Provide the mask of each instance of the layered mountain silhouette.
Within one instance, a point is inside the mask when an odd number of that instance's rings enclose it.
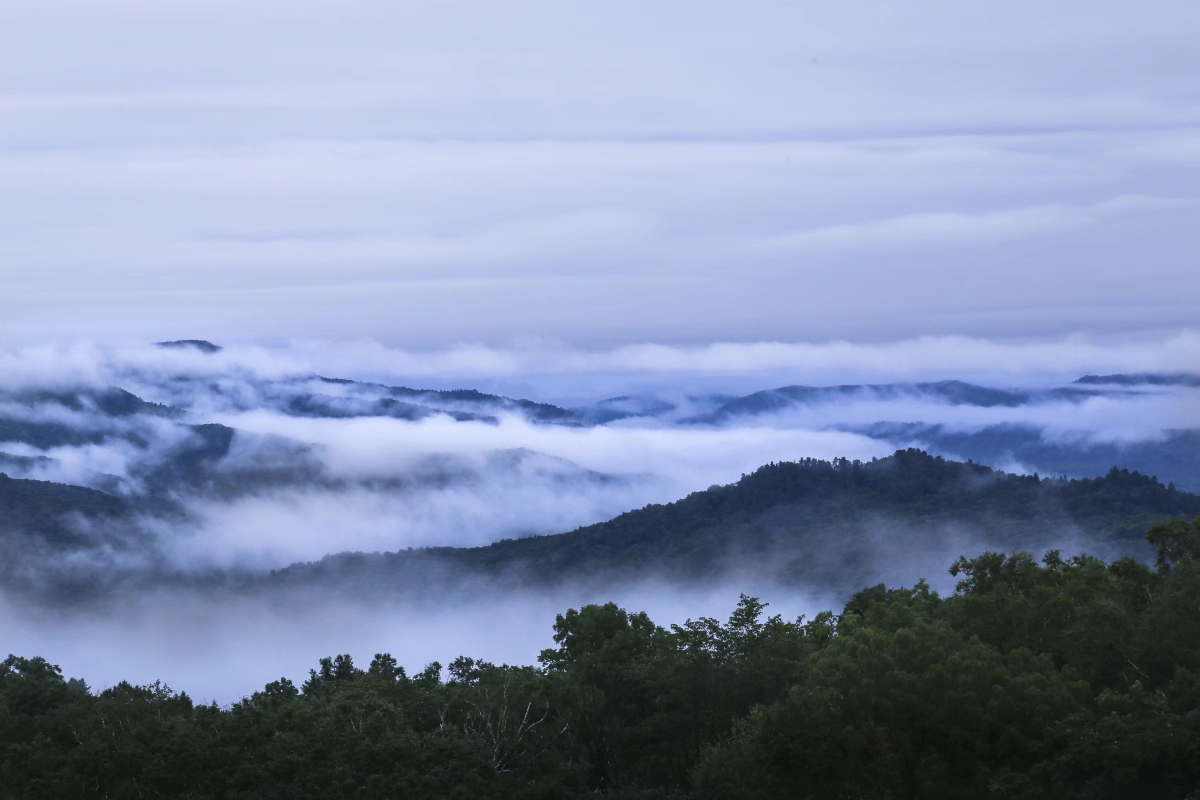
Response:
[[[1046,474],[1074,476],[1102,474],[1113,465],[1160,477],[1182,490],[1200,493],[1200,430],[1167,431],[1161,437],[1137,441],[1096,441],[1085,438],[1059,439],[1046,437],[1040,428],[1025,424],[1006,424],[982,426],[969,429],[957,429],[941,424],[881,422],[865,426],[853,426],[846,429],[900,446],[914,444],[949,456]]]
[[[299,589],[399,596],[445,597],[472,587],[553,589],[563,586],[664,580],[691,586],[723,581],[782,584],[813,592],[835,592],[881,576],[923,577],[961,554],[1012,549],[1086,551],[1109,557],[1149,557],[1142,534],[1157,520],[1200,515],[1200,497],[1136,472],[1115,468],[1096,479],[1069,479],[1007,474],[976,463],[951,461],[910,448],[870,462],[806,460],[768,464],[732,484],[712,487],[666,505],[652,505],[566,533],[506,540],[482,547],[441,547],[385,553],[341,553],[275,571],[270,576],[237,578],[242,589],[270,593]],[[91,488],[0,476],[0,537],[9,555],[6,579],[30,579],[30,570],[86,560],[103,574],[78,570],[64,578],[60,569],[47,584],[82,597],[93,584],[107,585],[115,552],[141,564],[140,582],[190,580],[175,567],[158,574],[153,539],[136,523],[147,507]],[[510,469],[536,454],[514,451],[507,455]],[[219,450],[222,436],[218,430],[210,443]]]
[[[1197,375],[1152,373],[1084,376],[1068,385],[1039,389],[997,388],[959,381],[778,387],[741,396],[633,394],[570,407],[468,389],[425,389],[314,375],[268,377],[248,372],[132,373],[128,388],[60,385],[0,392],[0,534],[8,556],[5,573],[33,576],[46,564],[100,565],[157,563],[150,549],[199,505],[289,492],[357,490],[386,495],[455,485],[467,493],[487,480],[521,500],[526,478],[552,494],[585,486],[593,494],[639,477],[638,463],[619,475],[605,475],[519,446],[464,457],[433,453],[409,460],[390,474],[333,473],[321,447],[296,439],[233,428],[243,411],[312,419],[378,418],[497,425],[510,417],[545,426],[650,425],[699,432],[708,427],[784,424],[791,410],[879,401],[880,413],[908,407],[888,401],[1001,410],[1056,403],[1061,407],[1154,395],[1186,398],[1200,382]],[[900,448],[894,457],[866,463],[806,461],[768,465],[737,482],[561,535],[508,541],[485,547],[368,555],[346,554],[284,569],[260,587],[341,584],[369,591],[408,592],[472,581],[550,587],[577,580],[639,580],[660,575],[688,583],[744,573],[816,588],[848,585],[883,566],[938,562],[962,549],[1067,546],[1138,555],[1145,526],[1159,518],[1200,514],[1200,430],[1177,430],[1127,443],[1050,435],[1035,423],[965,425],[882,419],[862,424],[828,424]],[[194,351],[219,367],[221,346],[202,340],[177,340],[159,346]]]
[[[478,548],[433,548],[378,554],[346,553],[280,570],[267,583],[280,586],[343,586],[365,591],[425,594],[435,589],[474,583],[545,588],[590,581],[623,582],[651,579],[693,583],[729,578],[774,581],[815,591],[838,590],[890,569],[939,565],[963,551],[1065,548],[1114,555],[1147,556],[1142,534],[1155,520],[1200,515],[1200,497],[1161,484],[1154,478],[1115,468],[1099,479],[1070,480],[1006,474],[978,464],[950,461],[911,448],[871,462],[807,460],[766,465],[731,485],[714,487],[666,505],[651,505],[569,533],[504,541]]]
[[[283,410],[293,415],[342,418],[375,416],[413,420],[444,414],[458,421],[479,421],[495,423],[499,413],[519,414],[535,422],[574,425],[584,424],[586,420],[573,411],[550,404],[485,393],[470,389],[440,390],[418,389],[342,379],[320,377],[320,383],[351,390],[339,395],[315,392],[298,393],[289,398]]]
[[[1015,408],[1019,406],[1052,401],[1078,402],[1098,394],[1095,390],[1067,387],[1038,391],[998,389],[956,380],[915,383],[857,384],[831,386],[792,385],[761,391],[729,401],[709,413],[685,420],[695,424],[719,424],[734,419],[778,413],[792,408],[810,405],[865,401],[923,400],[955,405],[977,406],[982,408],[1001,407]]]
[[[1076,380],[1075,384],[1092,385],[1143,386],[1183,386],[1196,387],[1200,386],[1200,374],[1184,373],[1134,373],[1130,374],[1086,375]]]

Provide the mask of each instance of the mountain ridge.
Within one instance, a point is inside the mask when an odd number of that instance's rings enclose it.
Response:
[[[958,380],[946,380],[933,382],[906,382],[875,384],[848,384],[825,386],[791,385],[762,390],[735,399],[706,414],[684,420],[692,424],[713,424],[741,416],[755,416],[782,411],[795,406],[858,399],[881,401],[908,399],[932,399],[952,405],[968,405],[986,408],[997,407],[1013,408],[1039,401],[1056,400],[1078,402],[1098,394],[1094,390],[1063,387],[1038,391],[995,388]]]
[[[734,571],[749,571],[772,580],[832,588],[865,571],[856,566],[899,557],[907,544],[916,548],[955,547],[957,542],[976,542],[1008,548],[1030,549],[1079,538],[1090,548],[1145,556],[1142,534],[1148,525],[1171,517],[1200,515],[1200,497],[1162,484],[1154,478],[1115,468],[1101,478],[1071,480],[1007,474],[972,462],[955,462],[910,448],[871,462],[805,460],[767,464],[733,484],[701,490],[669,504],[653,504],[565,533],[506,540],[475,548],[432,548],[386,553],[341,553],[275,570],[270,581],[296,584],[347,581],[386,590],[426,585],[424,576],[550,587],[572,581],[621,580],[652,576],[704,582]],[[848,563],[846,577],[834,574]]]

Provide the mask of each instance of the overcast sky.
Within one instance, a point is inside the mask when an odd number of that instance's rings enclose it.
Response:
[[[584,346],[725,341],[890,340],[925,334],[1009,338],[1179,330],[1200,324],[1200,2],[971,2],[420,2],[389,0],[42,0],[0,3],[0,336],[13,341],[61,337],[203,337],[225,340],[373,337],[391,345],[417,347],[543,339]]]

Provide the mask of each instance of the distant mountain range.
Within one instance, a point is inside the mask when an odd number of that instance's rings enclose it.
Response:
[[[585,420],[578,414],[555,405],[485,393],[470,389],[442,390],[427,390],[321,377],[321,382],[350,390],[348,394],[336,395],[312,393],[295,395],[286,403],[285,412],[300,416],[332,417],[337,418],[373,416],[416,420],[443,413],[458,421],[479,421],[496,423],[498,414],[507,413],[519,414],[535,422],[574,425],[584,424]]]
[[[1200,386],[1200,375],[1185,373],[1137,373],[1132,374],[1086,375],[1075,381],[1076,384],[1093,385],[1139,386],[1183,386],[1196,387]]]
[[[965,458],[1010,469],[1023,469],[1054,476],[1084,476],[1101,475],[1114,464],[1158,477],[1180,489],[1195,492],[1200,491],[1200,430],[1167,431],[1161,438],[1123,442],[1098,442],[1085,439],[1049,439],[1034,425],[1001,424],[962,430],[939,424],[881,422],[847,429],[900,446],[914,444],[948,456]]]
[[[964,405],[984,408],[1009,407],[1056,401],[1078,402],[1099,395],[1099,391],[1069,387],[1039,391],[1022,391],[991,388],[956,380],[934,382],[828,386],[824,387],[793,385],[758,392],[727,402],[708,414],[685,420],[691,423],[719,424],[734,419],[777,413],[799,406],[860,401],[930,400],[951,405]]]
[[[481,548],[372,556],[344,555],[280,571],[279,585],[349,576],[361,587],[426,586],[428,572],[542,586],[574,577],[606,580],[662,573],[684,581],[742,569],[819,587],[866,579],[863,564],[906,563],[909,543],[952,551],[954,542],[1037,547],[1071,538],[1116,552],[1139,548],[1141,528],[1164,515],[1200,513],[1193,492],[1200,491],[1200,430],[1184,428],[1120,442],[1051,435],[1035,421],[973,424],[887,418],[908,408],[971,410],[969,419],[994,419],[996,413],[1037,407],[1067,418],[1085,403],[1163,397],[1191,403],[1200,376],[1180,374],[1087,375],[1067,385],[1037,389],[995,388],[959,381],[823,386],[790,385],[739,396],[712,394],[668,398],[640,393],[569,407],[467,389],[422,389],[322,376],[266,378],[252,374],[181,370],[168,375],[134,375],[128,388],[87,386],[21,389],[0,393],[0,542],[6,549],[5,575],[34,575],[41,564],[65,564],[82,575],[92,568],[158,569],[146,520],[179,521],[188,513],[189,497],[219,502],[280,490],[363,488],[390,495],[422,487],[473,487],[501,475],[517,497],[520,480],[535,480],[553,494],[574,485],[605,491],[641,471],[633,462],[625,475],[607,475],[519,446],[467,458],[449,453],[409,458],[401,471],[358,478],[332,474],[319,446],[298,439],[240,431],[225,423],[248,411],[314,419],[386,418],[413,421],[432,418],[493,426],[512,416],[534,425],[582,429],[610,425],[700,431],[723,427],[804,425],[816,408],[866,407],[867,421],[812,423],[814,427],[852,432],[901,449],[894,457],[866,464],[811,462],[769,465],[731,486],[709,489],[667,506],[653,506],[555,538],[520,539]],[[220,364],[223,348],[201,339],[158,343],[163,348],[195,351],[202,363]],[[1042,480],[998,472],[1038,472]]]
[[[206,419],[205,409],[220,408],[233,413],[264,410],[295,417],[331,419],[388,418],[413,421],[442,416],[460,422],[494,424],[511,415],[535,424],[574,427],[624,425],[700,427],[802,425],[837,428],[880,440],[894,447],[915,446],[951,457],[970,458],[999,467],[1074,477],[1095,477],[1116,464],[1154,475],[1183,489],[1200,491],[1200,430],[1168,430],[1140,440],[1099,443],[1086,436],[1048,436],[1034,423],[967,424],[905,419],[905,400],[922,407],[1016,411],[1055,404],[1074,406],[1099,398],[1137,398],[1153,392],[1190,391],[1200,386],[1200,376],[1179,374],[1086,375],[1069,385],[1034,390],[998,388],[958,381],[822,386],[789,385],[738,396],[713,394],[666,398],[645,394],[614,397],[574,408],[466,389],[423,389],[319,376],[267,380],[245,375],[218,380],[177,375],[153,385],[155,403],[119,387],[30,390],[0,394],[0,468],[15,477],[56,478],[54,449],[118,442],[139,457],[127,476],[77,472],[68,481],[126,495],[134,489],[164,496],[179,488],[221,492],[320,478],[308,444],[276,439],[264,447],[250,477],[227,457],[235,442],[254,438]],[[836,422],[810,411],[879,403],[877,420]],[[223,350],[203,339],[159,343],[161,347],[192,350],[214,358]]]

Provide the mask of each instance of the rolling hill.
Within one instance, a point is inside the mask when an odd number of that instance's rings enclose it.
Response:
[[[266,584],[353,587],[354,591],[421,593],[483,582],[496,585],[550,588],[581,582],[627,582],[654,578],[689,584],[728,579],[767,581],[823,591],[856,586],[865,580],[922,569],[925,563],[940,565],[964,551],[1062,548],[1111,555],[1147,556],[1144,530],[1156,520],[1200,515],[1200,496],[1182,492],[1146,476],[1115,468],[1101,478],[1073,480],[1006,474],[978,464],[951,461],[912,449],[869,462],[803,460],[766,465],[731,485],[713,487],[666,505],[652,505],[564,534],[508,540],[477,548],[434,548],[386,553],[345,553],[275,571]]]

